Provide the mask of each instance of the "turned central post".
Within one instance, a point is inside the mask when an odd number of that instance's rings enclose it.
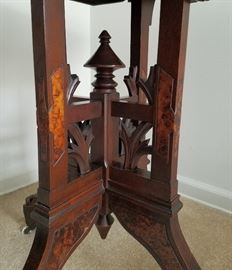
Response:
[[[116,90],[117,83],[113,79],[114,77],[113,72],[118,69],[126,66],[123,63],[109,46],[111,37],[105,29],[99,36],[100,41],[100,45],[95,53],[84,66],[92,68],[98,73],[95,75],[96,79],[92,84],[94,88],[90,95],[90,100],[94,101],[99,100],[103,103],[103,112],[102,117],[92,120],[92,128],[94,139],[91,148],[91,162],[101,165],[103,168],[103,177],[104,187],[108,188],[109,173],[109,169],[112,162],[117,160],[119,153],[118,154],[119,136],[119,117],[111,117],[111,105],[112,101],[119,101],[119,94]],[[97,224],[98,229],[102,238],[106,238],[108,232],[113,222],[108,205],[108,196],[106,192],[103,198],[103,204]]]

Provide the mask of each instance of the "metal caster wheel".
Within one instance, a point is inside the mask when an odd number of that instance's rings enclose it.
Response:
[[[24,234],[27,235],[27,234],[31,234],[33,230],[34,229],[32,229],[28,226],[27,225],[23,227],[21,231],[23,235]]]

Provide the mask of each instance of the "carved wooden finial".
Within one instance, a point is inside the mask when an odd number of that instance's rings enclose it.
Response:
[[[112,93],[117,85],[117,84],[113,79],[114,77],[113,72],[118,69],[121,68],[125,67],[124,63],[121,61],[111,48],[109,44],[110,42],[111,37],[105,29],[99,36],[100,41],[100,45],[96,52],[95,53],[87,62],[87,63],[83,66],[88,67],[95,69],[98,73],[94,76],[97,78],[92,84],[94,87],[94,92],[99,91],[103,93]]]
[[[100,42],[102,45],[104,43],[109,44],[110,42],[111,37],[109,33],[105,30],[103,30],[99,36]]]

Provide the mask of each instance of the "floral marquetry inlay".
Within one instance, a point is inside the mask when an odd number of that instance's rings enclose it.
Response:
[[[87,212],[79,216],[73,221],[65,225],[56,231],[54,236],[52,246],[52,250],[51,248],[52,253],[48,261],[48,269],[53,270],[61,269],[60,266],[65,260],[67,256],[72,250],[72,249],[86,234],[90,228],[93,223],[95,217],[96,217],[98,206],[95,206]]]
[[[158,74],[159,79],[157,93],[157,99],[156,104],[157,108],[156,113],[156,150],[158,154],[162,157],[166,159],[166,162],[169,162],[170,135],[174,132],[175,113],[172,107],[173,95],[173,89],[174,79],[167,73],[162,69],[160,68],[158,69],[159,75]]]
[[[64,78],[63,70],[60,68],[55,71],[51,77],[52,85],[52,92],[53,104],[49,112],[49,131],[52,133],[53,137],[53,158],[54,162],[57,162],[60,157],[63,153],[65,149],[65,141],[64,116],[64,87],[63,76]]]

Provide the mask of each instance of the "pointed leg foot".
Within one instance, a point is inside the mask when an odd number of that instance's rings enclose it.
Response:
[[[116,197],[112,196],[110,206],[112,210],[124,228],[147,249],[159,264],[162,270],[199,270],[201,269],[192,254],[184,238],[179,225],[177,214],[164,215],[159,212],[151,211],[126,200],[119,199]]]
[[[97,220],[96,226],[100,235],[102,239],[106,239],[106,238],[111,227],[114,221],[114,219],[111,214],[106,214],[108,215],[99,215],[98,222]]]

